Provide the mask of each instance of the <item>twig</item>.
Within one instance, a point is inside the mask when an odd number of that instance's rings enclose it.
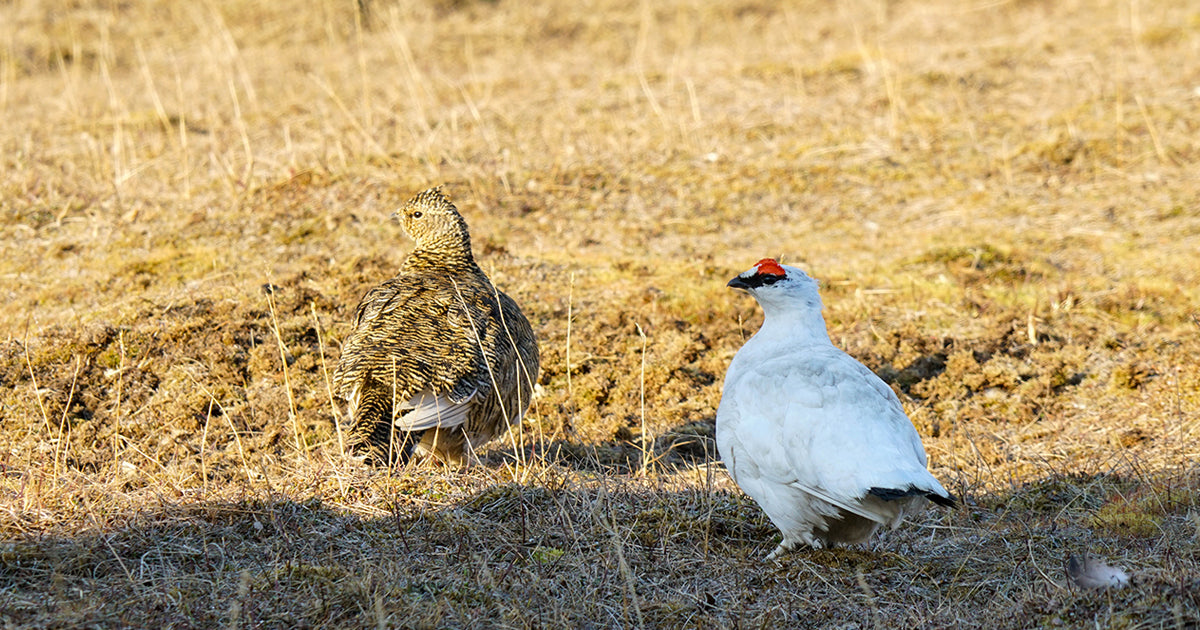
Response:
[[[1165,164],[1174,164],[1174,162],[1167,153],[1161,142],[1156,128],[1140,95],[1135,95],[1135,101],[1144,120],[1158,159]]]
[[[239,434],[231,419],[213,393],[188,372],[188,376],[192,383],[201,389],[210,399],[210,405],[215,405],[217,409],[221,412],[220,415],[225,418],[233,434],[243,466],[243,470],[248,482],[252,482],[253,478],[245,455],[245,451]],[[207,434],[207,426],[206,428],[205,435]]]
[[[571,367],[571,340],[573,309],[573,292],[575,281],[575,274],[571,271],[569,279],[568,306],[566,325],[565,360],[566,364],[566,373],[568,389],[568,398],[573,400],[572,372]]]
[[[297,451],[303,453],[305,449],[301,440],[295,401],[290,381],[286,348],[280,332],[273,294],[273,290],[269,288],[266,293],[270,310],[272,325],[272,330],[277,341],[281,362],[281,368],[283,373],[285,388],[289,405],[289,417],[293,430]],[[268,277],[268,287],[272,286]]]
[[[126,350],[123,338],[123,330],[120,330],[118,339],[120,354],[118,367],[116,375],[116,390],[115,394],[116,402],[115,411],[113,421],[113,438],[111,441],[113,453],[114,477],[118,475],[120,471],[120,465],[118,449],[118,445],[120,438],[120,431],[123,385],[126,357]]]
[[[54,489],[58,488],[60,446],[62,449],[61,453],[65,455],[66,448],[63,444],[63,437],[67,416],[73,399],[77,384],[77,380],[81,366],[81,362],[78,355],[76,355],[76,363],[68,396],[64,404],[60,420],[54,454]]]
[[[43,420],[45,428],[48,434],[53,431],[48,419],[48,413],[43,403],[35,372],[34,372],[29,355],[29,351],[28,338],[26,337],[23,346],[27,368],[30,375],[31,381],[36,402]]]
[[[600,485],[595,514],[598,522],[611,535],[619,570],[628,591],[628,596],[636,615],[638,627],[644,630],[645,624],[643,614],[638,599],[636,584],[633,573],[627,561],[623,550],[624,542],[616,530],[606,512],[608,506],[606,501],[607,495],[605,487]]]
[[[208,481],[206,459],[206,442],[211,420],[213,407],[215,403],[215,399],[210,399],[209,404],[207,405],[205,422],[202,433],[202,439],[200,447],[200,454],[201,471],[204,493],[207,497],[208,491]]]
[[[500,412],[506,420],[510,418],[505,404],[494,368],[488,359],[488,355],[479,334],[474,334],[476,342],[484,359],[483,363],[487,369],[493,390],[492,394],[496,397]],[[455,280],[450,278],[463,311],[467,316],[469,324],[473,330],[478,330],[464,296]],[[518,465],[522,466],[524,464],[522,455],[518,455]],[[509,433],[514,449],[518,449],[515,438],[511,438],[511,433]],[[464,438],[468,444],[471,440]]]
[[[310,302],[310,307],[314,322],[314,328],[317,334],[320,362],[335,425],[335,429],[338,441],[339,449],[343,459],[346,455],[345,447],[342,429],[340,422],[340,415],[333,394],[331,380],[327,367],[324,350],[323,337],[321,333],[321,327],[315,306],[315,302]]]
[[[521,396],[520,379],[522,372],[530,386],[530,395],[532,399],[535,383],[527,367],[522,360],[517,343],[504,316],[504,310],[501,304],[500,292],[493,282],[492,286],[494,299],[500,319],[500,323],[510,344],[519,370],[514,383],[516,390],[517,399],[513,417],[506,419],[509,428],[515,424],[517,428],[518,438],[510,438],[510,442],[515,440],[514,451],[518,462],[524,462],[524,449],[525,443],[522,419],[523,421],[524,412],[532,401],[523,401]],[[508,435],[512,435],[511,429]]]
[[[362,136],[366,143],[371,146],[378,155],[387,156],[388,152],[375,140],[373,134],[369,133],[363,125],[350,111],[343,101],[329,85],[322,79],[314,74],[310,73],[309,78],[321,88],[334,103],[352,125]]]
[[[1026,541],[1030,560],[1031,563],[1044,580],[1051,585],[1060,590],[1064,589],[1064,587],[1053,580],[1041,569],[1036,560],[1032,546],[1032,538],[1027,537]]]
[[[648,339],[639,322],[634,324],[642,341],[640,379],[640,414],[642,445],[642,465],[641,470],[642,474],[647,474],[653,463],[653,437],[647,432],[645,406],[645,383],[646,355]]]

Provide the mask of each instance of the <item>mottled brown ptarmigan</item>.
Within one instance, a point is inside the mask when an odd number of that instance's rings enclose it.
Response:
[[[352,445],[367,451],[370,459],[381,464],[405,461],[412,455],[460,465],[468,454],[521,419],[528,408],[539,371],[539,351],[532,327],[515,301],[495,287],[473,258],[467,224],[454,206],[437,187],[418,194],[393,215],[416,244],[395,277],[368,291],[357,307],[354,331],[346,338],[333,379],[334,393],[347,402]]]

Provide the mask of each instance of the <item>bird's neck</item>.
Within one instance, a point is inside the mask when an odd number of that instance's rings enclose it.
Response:
[[[473,270],[477,268],[468,244],[466,249],[459,247],[419,247],[411,252],[404,261],[401,268],[402,271],[449,267],[453,269],[468,270]]]
[[[790,309],[786,310],[776,309],[764,310],[764,322],[756,336],[761,342],[775,344],[795,344],[804,345],[831,344],[824,319],[819,309]]]

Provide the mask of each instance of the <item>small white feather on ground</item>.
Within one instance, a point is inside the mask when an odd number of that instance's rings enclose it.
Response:
[[[1091,589],[1122,588],[1129,583],[1129,576],[1122,570],[1108,565],[1100,559],[1094,558],[1085,554],[1081,556],[1072,554],[1068,559],[1066,565],[1066,572],[1071,583],[1080,588]]]

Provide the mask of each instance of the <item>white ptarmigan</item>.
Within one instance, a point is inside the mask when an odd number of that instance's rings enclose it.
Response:
[[[465,453],[479,447],[521,419],[528,408],[539,371],[539,351],[532,327],[515,301],[495,287],[473,258],[467,224],[453,204],[436,187],[418,194],[393,215],[416,244],[395,277],[365,293],[356,310],[354,331],[346,338],[332,382],[335,394],[347,402],[353,446],[364,447],[373,460],[391,464],[406,459],[412,454],[461,465]]]
[[[905,516],[925,507],[927,501],[951,507],[956,501],[926,469],[927,458],[920,439],[894,392],[865,366],[832,344],[826,329],[817,282],[800,270],[766,258],[728,282],[728,286],[748,292],[763,308],[764,321],[758,332],[737,352],[727,372],[716,420],[716,440],[724,463],[735,483],[756,501],[784,536],[768,560],[802,543],[817,547],[866,542],[880,525],[897,526]]]

